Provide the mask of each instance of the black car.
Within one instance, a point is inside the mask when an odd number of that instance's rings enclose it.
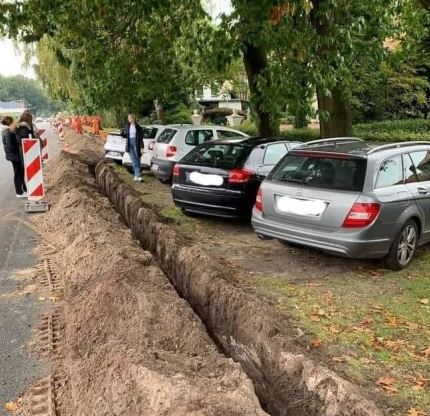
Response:
[[[288,142],[283,139],[245,138],[238,137],[207,142],[197,147],[187,155],[174,167],[172,193],[175,204],[186,212],[210,215],[229,218],[250,218],[252,210],[260,184],[281,158],[293,148],[302,144],[298,142]]]

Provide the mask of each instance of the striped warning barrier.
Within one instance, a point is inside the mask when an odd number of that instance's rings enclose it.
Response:
[[[25,171],[25,179],[27,187],[28,200],[38,201],[42,199],[45,195],[43,179],[42,165],[41,160],[40,141],[37,139],[30,138],[28,139],[23,139],[23,151]]]
[[[38,129],[38,134],[41,140],[42,148],[41,150],[42,162],[45,162],[49,161],[50,157],[49,146],[46,130],[42,129]]]
[[[58,133],[58,125],[57,125],[58,123],[56,119],[55,119],[53,120],[52,121],[52,126],[54,133]]]
[[[59,123],[58,132],[60,141],[64,141],[65,137],[65,134],[63,124],[61,120]]]

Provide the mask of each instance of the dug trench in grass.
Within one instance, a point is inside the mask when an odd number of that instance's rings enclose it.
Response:
[[[270,414],[278,416],[350,415],[359,416],[382,415],[381,411],[369,400],[364,397],[364,392],[303,354],[300,348],[274,313],[258,298],[233,284],[229,271],[221,268],[197,245],[190,245],[184,238],[163,222],[155,211],[141,201],[140,194],[120,180],[112,168],[103,162],[96,167],[97,182],[123,217],[143,246],[153,254],[181,296],[186,299],[203,322],[212,337],[225,353],[241,364],[253,382],[260,400]]]
[[[100,193],[89,168],[97,158],[96,154],[72,155],[64,153],[46,168],[45,179],[51,191],[48,196],[52,209],[48,214],[33,218],[35,227],[44,238],[56,247],[57,253],[54,257],[65,283],[65,333],[62,348],[62,366],[68,377],[67,390],[62,400],[61,414],[65,416],[86,415],[198,416],[227,415],[235,416],[264,415],[251,382],[238,364],[220,354],[200,321],[187,303],[178,296],[170,282],[157,266],[152,255],[140,247],[106,198]]]
[[[416,257],[408,270],[400,272],[391,272],[380,269],[381,265],[378,261],[360,261],[335,257],[314,250],[282,244],[276,241],[259,242],[248,226],[204,217],[190,218],[182,214],[173,204],[170,189],[156,180],[148,180],[144,187],[136,185],[140,198],[169,221],[171,226],[189,240],[199,245],[217,262],[235,270],[234,277],[235,282],[258,295],[273,313],[277,313],[279,322],[291,322],[291,337],[298,333],[297,341],[313,355],[347,379],[367,388],[373,394],[380,407],[388,409],[388,415],[404,416],[412,409],[430,414],[429,377],[425,375],[430,373],[430,305],[424,302],[430,298],[430,255],[428,246],[419,249]],[[376,382],[387,377],[394,380],[392,386],[379,386]],[[114,167],[120,178],[128,183],[128,175],[120,168]]]

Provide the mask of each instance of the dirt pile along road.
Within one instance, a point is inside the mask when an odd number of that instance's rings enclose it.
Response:
[[[98,187],[86,163],[82,163],[77,156],[63,154],[47,168],[45,176],[51,208],[50,213],[34,218],[34,225],[41,234],[56,249],[49,259],[55,263],[64,283],[62,322],[61,357],[56,365],[63,373],[61,402],[56,400],[61,416],[92,415],[194,415],[264,415],[256,396],[251,382],[238,364],[220,354],[201,323],[186,301],[180,298],[149,252],[142,250],[107,199],[98,192]]]

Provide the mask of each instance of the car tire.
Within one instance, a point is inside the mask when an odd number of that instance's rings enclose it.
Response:
[[[121,166],[122,165],[122,161],[117,159],[114,159],[114,163],[117,165]]]
[[[391,246],[389,253],[384,261],[386,267],[392,270],[398,271],[409,267],[415,254],[419,237],[419,230],[416,221],[412,220],[408,220],[396,236]]]

